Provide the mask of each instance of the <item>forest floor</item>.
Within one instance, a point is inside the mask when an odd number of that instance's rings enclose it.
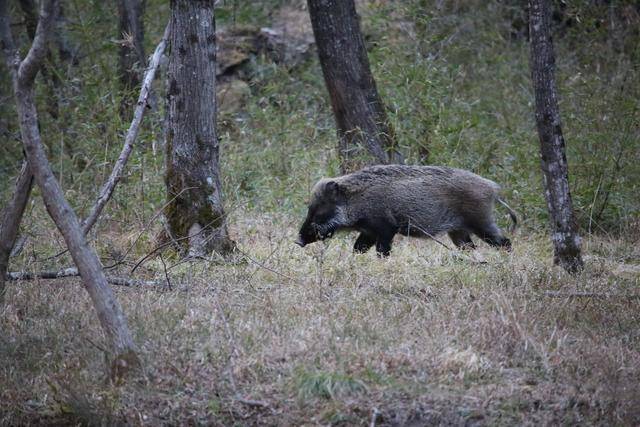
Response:
[[[483,245],[475,252],[450,251],[435,242],[397,237],[392,255],[382,261],[373,253],[353,255],[350,248],[355,236],[339,235],[326,244],[315,244],[302,249],[293,244],[296,219],[253,216],[233,226],[232,231],[246,256],[233,264],[202,261],[180,263],[164,258],[171,288],[116,288],[144,362],[143,372],[120,387],[107,382],[105,342],[93,308],[78,279],[9,283],[6,305],[0,312],[0,425],[46,424],[219,425],[389,425],[640,424],[640,272],[640,251],[631,233],[623,239],[592,236],[584,239],[586,270],[574,278],[551,266],[551,246],[546,235],[517,231],[512,253],[498,252]],[[165,277],[161,259],[153,259],[138,271],[157,279]],[[590,292],[597,296],[560,296],[554,293]]]

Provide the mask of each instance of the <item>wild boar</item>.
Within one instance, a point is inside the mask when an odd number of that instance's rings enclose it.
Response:
[[[511,243],[494,222],[493,209],[496,201],[507,209],[515,227],[517,220],[515,213],[499,196],[500,186],[494,182],[468,171],[449,167],[431,166],[380,165],[365,168],[359,171],[339,177],[322,179],[314,186],[306,218],[300,229],[296,243],[302,247],[310,243],[332,237],[337,230],[352,230],[360,233],[354,244],[354,252],[365,253],[375,244],[378,255],[386,257],[390,254],[393,239],[396,233],[408,236],[430,238],[446,232],[456,247],[463,249],[475,249],[471,234],[476,235],[491,246],[511,250]]]

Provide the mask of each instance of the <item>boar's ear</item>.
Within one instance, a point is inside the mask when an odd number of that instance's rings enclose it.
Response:
[[[326,192],[330,195],[338,197],[341,193],[342,195],[342,189],[340,185],[335,181],[330,181],[326,183],[326,188],[325,186]]]

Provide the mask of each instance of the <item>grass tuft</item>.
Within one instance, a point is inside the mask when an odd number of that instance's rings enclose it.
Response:
[[[367,388],[363,382],[343,373],[315,371],[308,371],[302,367],[296,375],[296,387],[298,399],[304,401],[313,398],[336,399],[356,394],[366,393]]]

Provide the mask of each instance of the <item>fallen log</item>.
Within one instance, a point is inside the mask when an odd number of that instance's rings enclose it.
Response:
[[[76,277],[80,275],[77,268],[72,267],[54,271],[26,272],[8,272],[6,276],[6,280],[11,281],[28,281],[42,279],[56,279],[68,277]],[[107,277],[107,282],[112,285],[130,287],[161,287],[165,285],[163,282],[155,281],[149,281],[119,277]]]

